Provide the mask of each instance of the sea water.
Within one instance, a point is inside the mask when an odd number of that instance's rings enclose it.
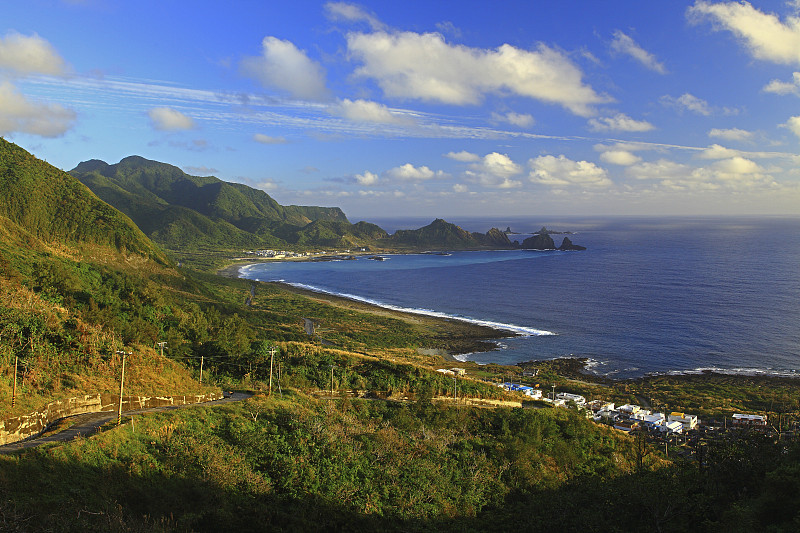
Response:
[[[324,262],[273,262],[244,267],[241,276],[264,281],[280,281],[399,309],[478,322],[508,331],[510,337],[499,342],[496,350],[459,356],[480,363],[511,364],[522,361],[568,356],[589,358],[594,372],[615,377],[632,377],[654,372],[694,372],[712,370],[735,373],[800,374],[800,218],[577,218],[546,220],[515,218],[451,220],[468,230],[484,232],[493,226],[522,233],[509,238],[519,240],[546,224],[548,229],[574,232],[568,237],[588,250],[580,252],[511,250],[467,252],[449,251],[450,255],[427,254],[385,255],[383,262],[362,257],[355,260]],[[431,221],[373,220],[388,231],[419,227]],[[554,235],[557,246],[564,236]]]

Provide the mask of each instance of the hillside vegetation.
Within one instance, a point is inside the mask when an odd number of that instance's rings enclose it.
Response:
[[[240,403],[139,416],[91,437],[0,456],[0,531],[505,531],[521,529],[564,531],[796,531],[800,520],[800,447],[791,434],[781,438],[746,431],[699,444],[694,456],[668,458],[642,439],[590,422],[576,410],[469,407],[465,399],[511,399],[503,390],[479,378],[514,377],[520,368],[465,363],[470,375],[459,379],[435,371],[447,363],[433,352],[482,350],[481,340],[500,334],[476,325],[371,309],[367,305],[268,284],[219,277],[178,267],[123,214],[101,201],[77,180],[3,140],[0,153],[0,183],[8,193],[0,199],[0,411],[3,417],[25,413],[53,399],[117,389],[121,363],[117,350],[129,351],[126,379],[129,394],[181,394],[205,389],[197,380],[202,363],[207,385],[253,389],[258,394]],[[695,400],[684,393],[700,394],[702,383],[662,379],[639,383],[592,383],[576,373],[565,377],[558,361],[539,365],[539,380],[566,390],[634,403],[643,394],[679,407]],[[705,409],[750,407],[797,394],[797,385],[756,381],[729,398],[719,398],[732,384],[723,381],[700,402]],[[503,239],[492,230],[484,239],[438,219],[429,227],[397,237],[405,242],[484,243]],[[384,241],[380,228],[338,220],[317,220],[304,225],[309,239],[335,239],[342,228]],[[130,201],[168,189],[185,178],[173,170],[174,181],[159,185],[164,168],[140,176],[153,182]],[[214,197],[217,209],[243,220],[251,213],[229,193]],[[11,410],[14,360],[20,360],[16,407]],[[186,187],[227,189],[210,178],[200,178]],[[90,162],[83,170],[104,177],[105,163]],[[167,342],[166,358],[155,351],[156,342]],[[290,222],[275,220],[276,230],[289,232]],[[308,320],[316,326],[316,336],[306,334]]]
[[[255,248],[286,245],[290,240],[298,241],[287,228],[298,231],[313,221],[335,222],[350,225],[341,209],[309,206],[282,206],[265,192],[242,184],[225,182],[214,177],[189,176],[177,167],[131,155],[113,166],[97,159],[80,163],[71,173],[104,200],[132,218],[147,235],[168,248],[180,249],[210,247],[224,248],[241,247]],[[281,230],[282,238],[275,235],[276,230]]]

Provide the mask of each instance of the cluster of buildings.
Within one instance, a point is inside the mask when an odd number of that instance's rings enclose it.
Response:
[[[574,407],[584,410],[595,422],[611,425],[615,428],[627,432],[640,429],[671,435],[685,433],[698,427],[699,421],[697,415],[683,412],[660,413],[645,409],[638,405],[628,404],[617,406],[612,402],[601,400],[593,400],[589,402],[581,395],[564,392],[556,393],[554,389],[551,397],[544,395],[541,389],[518,383],[504,382],[497,385],[507,391],[521,393],[532,399],[546,402],[558,407]],[[766,428],[767,418],[761,415],[736,413],[732,416],[733,427]],[[467,373],[461,368],[438,369],[443,374],[463,376]]]
[[[282,259],[294,257],[303,257],[307,256],[312,255],[312,253],[294,252],[286,251],[266,250],[257,250],[253,251],[244,251],[245,254],[268,258],[273,259]]]
[[[249,255],[253,255],[270,259],[277,259],[300,258],[318,256],[344,254],[348,254],[352,253],[350,249],[338,252],[318,251],[302,252],[270,250],[257,250],[243,251],[244,254]],[[366,252],[367,248],[362,247],[357,250],[359,252]]]
[[[637,429],[644,429],[669,434],[679,434],[694,429],[698,426],[699,421],[696,415],[683,412],[659,413],[644,409],[637,405],[627,404],[620,406],[616,406],[612,403],[600,400],[596,400],[587,405],[595,421],[612,425],[617,429],[628,432]]]
[[[586,411],[587,417],[591,417],[595,422],[611,425],[616,429],[628,432],[635,430],[645,430],[669,435],[680,434],[696,429],[700,423],[697,415],[684,412],[672,412],[668,413],[653,412],[638,405],[628,404],[617,406],[613,403],[602,400],[587,402],[584,396],[565,392],[553,393],[552,398],[545,397],[540,389],[520,384],[506,382],[498,385],[508,391],[520,392],[533,399],[545,401],[557,407],[575,407]],[[732,417],[733,427],[766,428],[767,418],[761,415],[736,413]]]

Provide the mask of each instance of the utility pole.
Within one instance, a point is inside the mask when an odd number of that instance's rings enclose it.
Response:
[[[14,375],[13,389],[12,396],[11,406],[13,410],[15,404],[16,393],[17,383],[17,374],[18,360],[18,356],[15,356]]]
[[[157,343],[157,344],[160,348],[160,354],[162,358],[163,356],[163,350],[167,343],[164,341],[162,341]]]
[[[552,398],[554,402],[555,400],[555,390],[556,386],[554,383],[552,386],[553,391],[552,394]]]
[[[203,374],[204,356],[202,355],[201,355],[201,359],[200,376],[200,381],[199,379],[200,384],[202,384]]]
[[[331,395],[332,397],[334,393],[333,388],[333,370],[335,365],[331,364],[330,368],[331,370]]]
[[[274,347],[271,347],[269,352],[271,357],[270,360],[270,364],[269,385],[269,394],[271,397],[272,389],[273,364],[275,352],[276,351]]]
[[[126,355],[132,354],[132,352],[118,351],[117,353],[122,355],[122,367],[120,383],[119,403],[118,412],[118,416],[117,425],[119,426],[121,423],[121,418],[123,403],[124,380],[125,370]]]

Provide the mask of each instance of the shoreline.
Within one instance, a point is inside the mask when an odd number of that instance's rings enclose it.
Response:
[[[413,324],[426,326],[435,331],[441,331],[450,349],[437,348],[438,354],[444,361],[464,363],[455,356],[478,352],[483,353],[497,350],[497,345],[491,341],[520,335],[512,331],[459,319],[412,312],[383,306],[373,303],[343,296],[309,289],[278,281],[261,281],[249,280],[238,275],[242,268],[256,263],[231,264],[217,271],[217,275],[230,278],[245,280],[257,285],[271,285],[291,293],[296,294],[343,309],[358,311],[373,315],[398,319]]]
[[[523,335],[510,329],[477,323],[455,317],[438,316],[383,306],[379,304],[277,281],[255,281],[239,276],[241,269],[252,265],[285,260],[272,260],[254,261],[249,258],[246,262],[232,263],[218,270],[217,275],[230,278],[246,280],[256,284],[268,284],[278,286],[284,290],[341,308],[359,311],[374,315],[396,318],[408,322],[455,331],[462,346],[453,351],[443,350],[438,354],[444,361],[479,365],[474,361],[460,359],[456,357],[473,353],[484,353],[499,350],[493,341]],[[621,383],[641,383],[667,379],[694,382],[713,380],[737,380],[741,382],[782,383],[800,384],[800,375],[794,376],[755,371],[747,373],[733,371],[727,372],[723,369],[679,370],[667,372],[648,372],[636,377],[617,378],[592,373],[588,368],[589,359],[580,357],[558,357],[549,359],[519,361],[501,366],[517,366],[522,368],[544,362],[563,362],[562,374],[600,384]],[[310,258],[298,258],[294,261],[308,261]]]
[[[455,356],[477,352],[482,353],[497,350],[497,345],[491,341],[514,336],[511,332],[460,320],[407,312],[324,292],[319,292],[278,281],[253,281],[253,283],[276,286],[282,290],[296,294],[343,309],[352,310],[378,316],[393,318],[414,324],[427,326],[434,330],[446,330],[446,336],[451,345],[459,345],[458,349],[452,350],[436,348],[440,357],[449,362],[463,362]]]

